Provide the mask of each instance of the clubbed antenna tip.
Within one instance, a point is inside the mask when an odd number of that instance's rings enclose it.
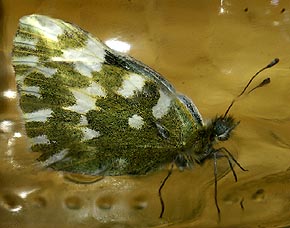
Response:
[[[274,60],[270,62],[267,66],[267,68],[273,67],[275,65],[279,62],[279,58],[275,58]]]
[[[271,61],[268,65],[256,72],[249,81],[240,94],[234,99],[233,100],[227,109],[224,115],[224,117],[226,117],[236,100],[238,98],[244,94],[245,92],[257,75],[258,75],[263,71],[274,66],[279,62],[279,58],[275,58],[275,59]],[[266,78],[268,79],[262,80],[264,81],[257,86],[248,92],[248,94],[254,90],[265,85],[266,85],[270,83],[270,78]]]

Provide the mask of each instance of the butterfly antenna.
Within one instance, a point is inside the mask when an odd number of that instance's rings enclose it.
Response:
[[[159,197],[161,205],[161,212],[159,218],[162,218],[164,213],[165,207],[164,202],[162,196],[162,189],[170,176],[171,176],[173,170],[174,164],[172,163],[167,175],[162,182],[159,188]]]
[[[270,81],[270,78],[267,78],[265,79],[258,85],[252,89],[246,94],[248,94],[255,90],[256,89],[264,86],[270,83],[271,79]]]
[[[252,82],[259,74],[265,70],[274,66],[279,62],[279,58],[275,58],[275,59],[271,61],[268,65],[264,67],[254,74],[242,91],[238,96],[234,99],[233,100],[227,109],[224,115],[224,117],[226,117],[233,105],[239,97],[240,97],[244,94],[247,89],[251,84]],[[257,86],[248,92],[248,94],[254,90],[265,85],[269,84],[270,82],[270,78],[267,78],[261,83]]]

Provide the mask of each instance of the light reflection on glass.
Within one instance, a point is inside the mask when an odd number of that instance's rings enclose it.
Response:
[[[228,12],[225,10],[224,4],[224,0],[220,0],[220,9],[219,14],[224,14]]]
[[[38,190],[38,188],[34,188],[36,189],[26,190],[25,192],[25,190],[18,193],[19,196],[23,199],[27,198],[28,195]]]
[[[232,73],[232,68],[230,69],[222,69],[222,71],[224,74],[228,74],[227,75]]]
[[[13,151],[12,148],[13,147],[15,143],[15,139],[13,138],[9,138],[8,143],[7,141],[8,149],[6,153],[8,157],[9,155],[9,157],[12,156],[13,153],[11,152]]]
[[[22,137],[22,134],[19,132],[15,132],[13,136],[14,138],[18,138]]]
[[[131,46],[129,43],[122,41],[116,39],[118,38],[115,38],[105,41],[105,44],[112,49],[120,52],[126,53],[130,50]]]
[[[5,121],[0,122],[0,130],[4,132],[5,133],[11,132],[12,127],[13,123],[14,122],[7,120],[3,120]]]
[[[10,209],[11,212],[18,212],[23,208],[21,207],[23,206],[19,205],[15,207]]]
[[[21,133],[18,132],[16,132],[13,137],[11,137],[8,139],[8,141],[7,141],[7,148],[5,153],[8,158],[8,160],[7,161],[9,161],[9,162],[14,168],[19,168],[21,166],[14,160],[15,142],[16,142],[16,139],[14,139],[19,137],[15,137],[15,134],[16,134],[16,136],[20,136],[21,137]]]
[[[3,96],[8,98],[11,99],[15,99],[17,95],[16,91],[11,90],[7,90],[3,92]]]
[[[273,5],[278,6],[279,4],[279,0],[271,0],[271,5]]]

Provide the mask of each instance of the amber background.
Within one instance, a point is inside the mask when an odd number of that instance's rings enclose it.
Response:
[[[0,227],[163,227],[169,225],[173,227],[281,227],[290,226],[290,83],[290,2],[275,0],[240,1],[234,0],[202,0],[198,1],[180,0],[84,0],[5,0],[0,2],[0,173]],[[26,137],[17,137],[24,134],[15,99],[4,97],[4,91],[15,90],[15,82],[10,60],[10,54],[13,37],[20,17],[32,13],[44,14],[75,23],[104,41],[114,38],[132,44],[129,54],[145,63],[164,75],[180,91],[193,99],[206,120],[224,112],[229,103],[242,89],[251,76],[260,68],[266,65],[275,57],[280,57],[280,64],[262,74],[260,80],[271,76],[271,84],[258,90],[236,103],[231,113],[242,122],[236,130],[230,146],[241,164],[250,171],[242,172],[236,168],[240,180],[235,184],[230,173],[219,181],[219,203],[222,211],[221,222],[217,225],[217,217],[213,199],[213,178],[211,162],[190,171],[181,172],[175,171],[164,189],[164,198],[166,205],[164,219],[158,219],[160,208],[157,192],[160,182],[166,174],[166,170],[143,177],[107,177],[100,181],[89,184],[79,184],[68,180],[67,175],[40,168],[35,161],[37,154],[29,153],[26,148]],[[225,174],[226,161],[221,161],[219,169],[223,168],[219,175]],[[88,177],[78,177],[84,182],[94,182]],[[242,200],[244,209],[239,205]]]

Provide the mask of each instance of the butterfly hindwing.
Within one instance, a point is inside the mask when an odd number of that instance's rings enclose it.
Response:
[[[193,104],[187,102],[186,98],[178,96],[171,84],[150,68],[130,57],[115,52],[88,33],[76,26],[60,20],[38,15],[31,15],[20,18],[20,23],[14,40],[13,61],[19,93],[20,106],[24,115],[26,131],[31,144],[32,151],[42,152],[39,159],[45,165],[58,170],[91,174],[121,175],[126,174],[144,174],[159,167],[163,164],[173,161],[180,151],[186,151],[193,143],[195,128],[202,123],[201,117]]]

